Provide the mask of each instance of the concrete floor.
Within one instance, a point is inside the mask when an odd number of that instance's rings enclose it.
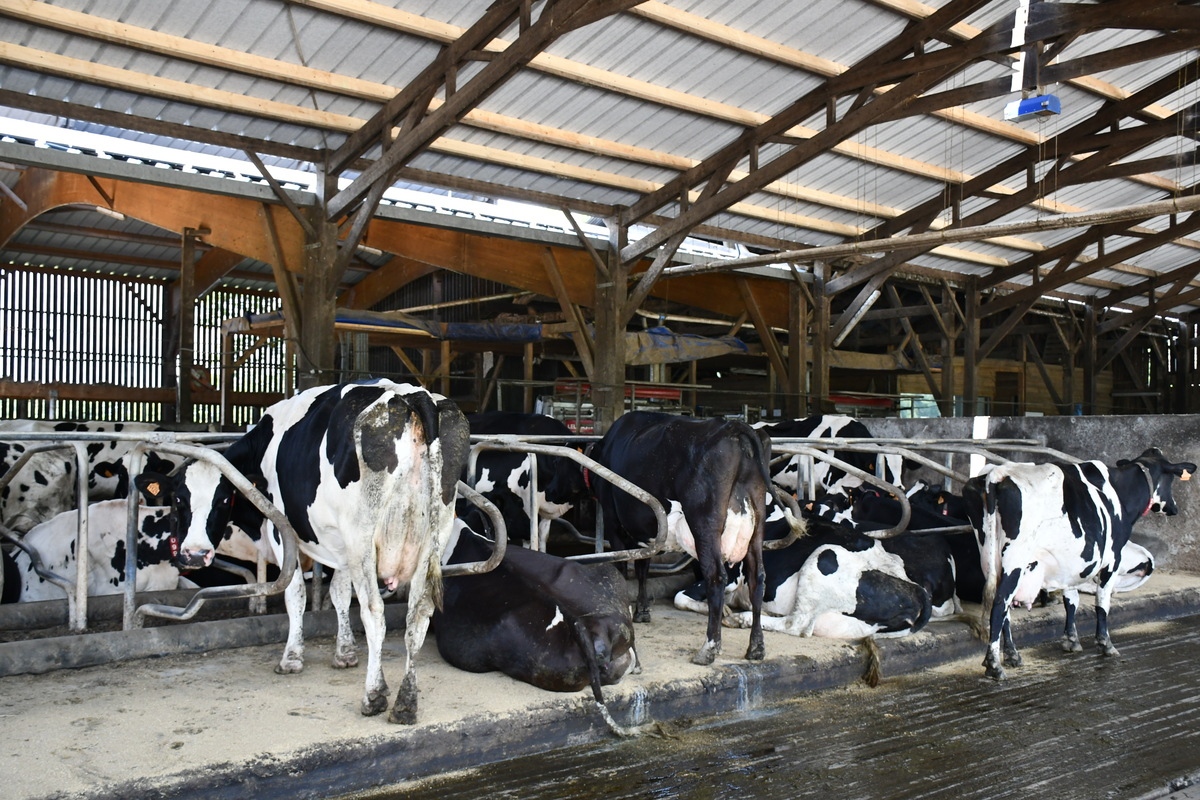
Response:
[[[0,795],[11,800],[42,798],[328,798],[550,749],[598,741],[611,736],[586,692],[564,695],[544,692],[497,674],[476,675],[460,672],[441,661],[431,638],[419,656],[420,718],[416,726],[402,727],[358,714],[362,670],[336,671],[327,666],[333,643],[328,637],[309,640],[307,669],[297,676],[276,676],[277,644],[0,678],[0,775],[5,776]],[[767,634],[767,660],[759,665],[742,661],[747,631],[725,630],[725,653],[712,668],[694,667],[688,659],[703,640],[704,618],[658,603],[653,624],[636,629],[644,672],[605,690],[614,718],[626,725],[656,721],[671,724],[722,714],[731,715],[802,692],[854,684],[863,671],[864,653],[855,643]],[[1117,597],[1111,618],[1118,647],[1122,627],[1200,613],[1200,576],[1159,572],[1142,589]],[[962,623],[944,623],[910,637],[883,642],[885,677],[917,672],[963,658],[982,659],[983,646]],[[1026,647],[1058,637],[1062,611],[1050,608],[1017,613],[1014,624],[1018,643]],[[403,660],[402,635],[389,633],[384,664],[397,683]]]

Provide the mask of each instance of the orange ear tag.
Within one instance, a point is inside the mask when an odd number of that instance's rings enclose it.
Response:
[[[1190,480],[1192,474],[1187,471],[1185,469],[1180,477],[1180,481],[1185,481]]]

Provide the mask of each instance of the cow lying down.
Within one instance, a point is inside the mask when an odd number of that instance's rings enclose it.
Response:
[[[127,500],[118,499],[90,504],[88,517],[89,595],[118,594],[124,590],[126,555]],[[170,509],[165,507],[139,509],[136,592],[171,590],[184,587],[194,588],[195,584],[181,577],[172,555],[169,541],[171,533]],[[73,582],[76,576],[76,547],[78,512],[72,509],[36,525],[22,537],[22,543],[37,553],[43,567]],[[17,549],[12,554],[4,553],[4,583],[3,602],[25,602],[62,599],[66,596],[62,588],[36,574],[29,553]]]
[[[921,629],[932,617],[931,587],[946,583],[943,573],[953,576],[948,554],[941,553],[928,560],[926,577],[914,580],[917,564],[907,564],[904,556],[885,547],[884,543],[822,519],[806,517],[807,533],[783,550],[765,550],[763,560],[765,573],[762,628],[794,635],[860,639],[873,636],[902,636]],[[739,572],[726,587],[724,624],[734,627],[747,627],[750,623],[748,590]],[[703,582],[678,592],[673,600],[677,609],[708,613],[707,595]],[[953,608],[952,578],[946,602]],[[768,518],[768,530],[776,524],[773,515]]]
[[[635,652],[633,622],[625,581],[611,564],[586,565],[538,551],[510,545],[499,565],[489,573],[444,578],[442,608],[434,612],[433,629],[440,655],[451,665],[470,672],[498,671],[542,689],[569,693],[591,687],[595,700],[613,731],[624,734],[604,708],[601,686],[615,684],[628,672],[640,672]],[[486,560],[492,553],[492,543],[456,519],[442,565]]]

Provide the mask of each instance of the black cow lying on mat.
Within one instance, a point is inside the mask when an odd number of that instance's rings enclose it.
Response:
[[[637,670],[633,627],[624,579],[611,564],[586,565],[538,551],[510,545],[498,567],[487,573],[444,578],[442,609],[434,612],[433,627],[440,655],[453,666],[471,672],[497,671],[549,691],[572,692],[591,686],[597,703],[603,704],[601,686],[617,683],[628,670]],[[460,520],[456,520],[443,565],[487,560],[492,552],[493,542],[475,533]]]

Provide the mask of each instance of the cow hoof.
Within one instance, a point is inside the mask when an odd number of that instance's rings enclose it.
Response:
[[[646,609],[638,609],[635,613],[633,619],[635,623],[651,623],[651,613],[649,609]]]
[[[707,642],[700,649],[692,659],[692,663],[702,666],[708,666],[712,664],[720,650],[720,646],[712,642]]]
[[[1023,657],[1018,653],[1014,652],[1005,655],[1004,660],[1004,666],[1019,667],[1023,666]]]
[[[282,661],[276,665],[275,670],[276,674],[297,674],[303,671],[303,661],[291,660],[289,661]]]
[[[358,654],[352,651],[344,654],[339,653],[334,655],[330,666],[336,669],[344,669],[356,667],[358,664]]]
[[[758,642],[756,643],[751,643],[745,655],[746,660],[751,661],[762,661],[765,657],[765,646],[763,642]]]
[[[1073,639],[1065,636],[1061,641],[1062,650],[1066,653],[1074,653],[1081,652],[1083,648],[1081,644],[1077,638]]]
[[[389,723],[411,725],[416,723],[418,693],[414,674],[408,673],[404,678],[392,709],[388,717]]]
[[[998,682],[1005,680],[1006,676],[1005,670],[1002,667],[996,666],[985,665],[985,677],[989,678]]]
[[[362,704],[361,710],[362,716],[375,716],[387,709],[388,701],[387,691],[385,687],[381,692],[372,692],[368,693]]]
[[[1118,649],[1110,643],[1107,643],[1099,645],[1099,649],[1102,655],[1108,657],[1112,657],[1119,656],[1120,654]]]

